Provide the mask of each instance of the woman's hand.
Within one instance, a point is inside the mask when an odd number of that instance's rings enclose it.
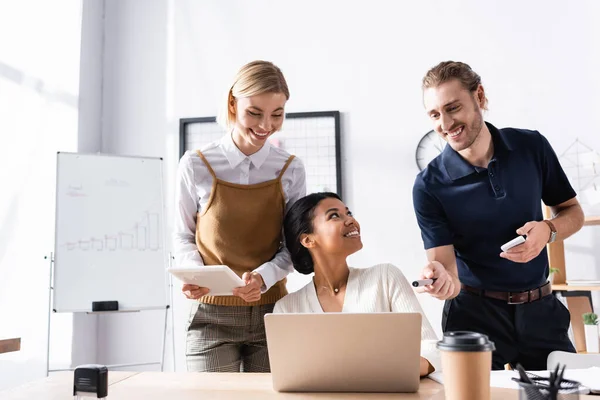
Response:
[[[196,285],[186,284],[185,283],[182,287],[182,291],[186,298],[194,300],[196,300],[205,295],[209,293],[209,289],[204,287],[200,287]]]
[[[435,369],[430,362],[426,359],[422,357],[420,357],[420,377],[424,377],[430,374],[435,371]]]
[[[260,300],[261,296],[261,289],[264,283],[262,277],[259,273],[255,272],[249,273],[247,272],[242,275],[242,279],[243,279],[246,285],[245,286],[233,289],[233,294],[241,298],[247,302],[254,302]]]

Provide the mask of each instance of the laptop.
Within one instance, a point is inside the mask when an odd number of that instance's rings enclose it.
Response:
[[[321,314],[265,314],[265,324],[268,350],[274,390],[281,392],[417,392],[420,380],[419,374],[422,318],[421,313],[325,313]]]

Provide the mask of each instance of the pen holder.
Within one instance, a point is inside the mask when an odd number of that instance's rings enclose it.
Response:
[[[514,379],[519,384],[519,400],[579,400],[580,383],[575,381],[564,379],[560,382],[560,386],[550,387],[548,378],[538,377],[532,377],[531,374],[528,374],[533,384]]]

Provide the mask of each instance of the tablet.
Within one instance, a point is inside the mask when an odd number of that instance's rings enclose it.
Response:
[[[215,296],[229,296],[233,295],[232,290],[235,288],[245,286],[245,282],[228,267],[224,265],[214,265],[210,266],[197,266],[191,267],[169,268],[167,271],[184,283],[196,285],[201,287],[205,287],[211,289],[208,295]]]

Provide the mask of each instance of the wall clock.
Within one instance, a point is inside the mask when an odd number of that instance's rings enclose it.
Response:
[[[431,161],[441,153],[446,145],[446,143],[435,131],[431,130],[424,135],[420,140],[416,149],[416,162],[419,170],[423,170]]]

